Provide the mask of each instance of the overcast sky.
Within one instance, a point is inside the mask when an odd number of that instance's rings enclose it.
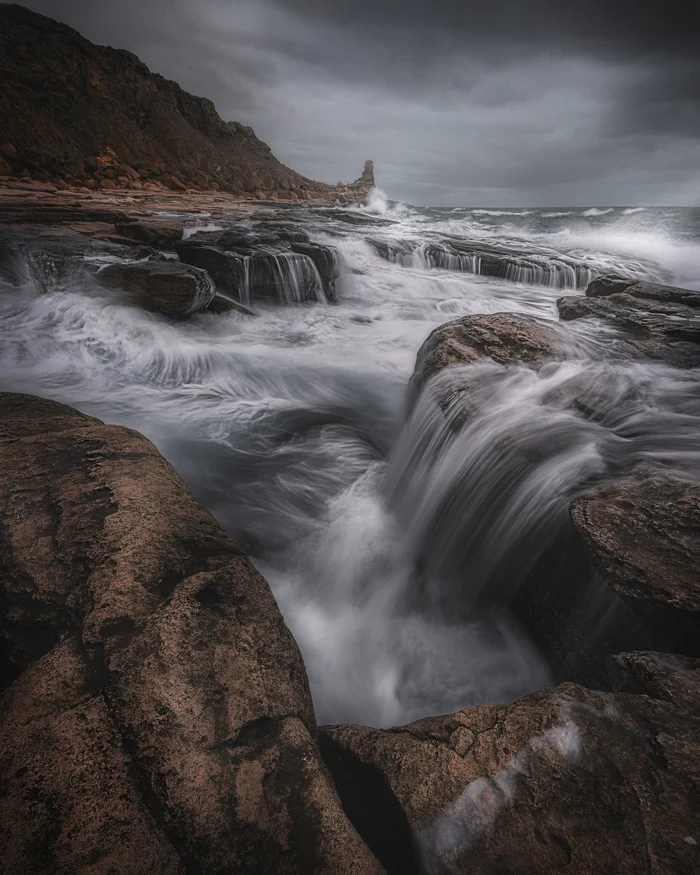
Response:
[[[222,117],[252,125],[280,160],[308,176],[330,182],[357,178],[365,158],[374,158],[378,184],[393,198],[421,205],[615,205],[700,203],[700,78],[698,74],[698,29],[690,0],[588,0],[351,0],[25,0],[25,5],[72,25],[93,41],[133,51],[154,71],[176,80],[186,89],[212,99]]]

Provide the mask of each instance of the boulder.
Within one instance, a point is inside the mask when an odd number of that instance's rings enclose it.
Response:
[[[649,871],[664,875],[690,875],[697,870],[700,848],[697,814],[700,797],[700,720],[683,702],[641,695],[596,693],[574,684],[564,684],[501,706],[484,705],[386,730],[344,725],[320,728],[319,743],[351,820],[391,875],[475,875],[553,873],[566,872],[575,875],[633,875]],[[695,708],[700,700],[700,670],[688,671],[684,681]]]
[[[597,277],[588,284],[585,293],[587,297],[605,297],[611,294],[624,292],[636,282],[633,279],[611,274]]]
[[[548,656],[556,677],[599,687],[608,686],[607,660],[612,652],[646,649],[700,656],[700,581],[697,570],[700,566],[700,487],[680,472],[643,466],[616,480],[596,486],[570,504],[570,520],[555,534],[550,544],[512,598],[511,607]]]
[[[315,746],[313,709],[302,659],[265,580],[193,497],[154,447],[136,432],[103,423],[55,402],[27,396],[0,394],[0,514],[4,522],[0,550],[0,649],[6,686],[0,699],[1,797],[0,855],[8,871],[54,873],[248,873],[378,875],[383,871],[347,819]]]
[[[656,300],[669,303],[685,304],[689,306],[700,307],[700,292],[655,283],[641,282],[612,275],[606,275],[595,279],[588,286],[585,293],[587,297],[608,297],[613,294],[625,293],[635,298]]]
[[[537,368],[556,357],[558,346],[555,330],[529,317],[517,314],[498,313],[494,314],[461,317],[441,325],[430,334],[419,350],[415,368],[410,384],[410,395],[414,400],[428,379],[450,366],[472,364],[487,357],[502,365],[521,364]]]
[[[188,316],[207,308],[214,298],[216,291],[214,282],[206,271],[196,267],[171,261],[149,261],[142,262],[126,262],[109,264],[99,270],[96,278],[103,286],[123,293],[132,301],[150,311],[172,317]]]

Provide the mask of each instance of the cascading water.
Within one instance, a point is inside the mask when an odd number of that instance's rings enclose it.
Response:
[[[415,241],[389,241],[374,238],[373,244],[381,256],[398,266],[422,269],[435,269],[501,278],[527,285],[538,285],[560,289],[584,289],[596,274],[595,270],[583,261],[573,258],[544,253],[527,257],[519,255],[517,251],[506,254],[497,250],[478,251],[478,245],[469,244],[474,251],[459,251],[468,248],[463,244],[420,243]]]
[[[560,286],[544,274],[488,275],[485,258],[454,248],[469,240],[527,267],[559,262],[565,268],[699,285],[700,211],[670,211],[646,212],[582,215],[582,211],[419,210],[385,203],[381,212],[346,211],[352,222],[337,218],[338,209],[294,212],[315,240],[337,246],[346,267],[335,306],[325,306],[316,265],[303,254],[277,255],[259,281],[283,285],[285,302],[316,301],[316,306],[281,307],[273,295],[256,299],[254,319],[235,312],[170,323],[98,288],[88,271],[47,295],[31,284],[0,288],[0,388],[53,397],[107,420],[136,428],[152,439],[227,529],[244,545],[267,576],[305,657],[319,722],[348,721],[387,725],[476,703],[511,699],[548,683],[548,666],[502,605],[552,533],[570,497],[590,483],[645,459],[684,465],[689,477],[700,477],[700,375],[662,365],[624,363],[618,332],[590,321],[558,324],[564,360],[536,373],[486,362],[469,370],[470,391],[445,407],[443,383],[464,377],[449,371],[427,386],[405,422],[406,389],[421,342],[445,319],[476,313],[519,312],[554,324]],[[378,235],[411,257],[405,267],[380,256],[373,244]],[[439,270],[405,241],[446,253]],[[259,265],[250,260],[246,287],[251,298]]]
[[[427,384],[395,446],[387,476],[388,497],[411,549],[413,567],[421,569],[423,579],[413,595],[418,602],[433,604],[450,613],[472,614],[475,604],[499,605],[507,602],[565,518],[571,499],[595,482],[627,470],[639,462],[674,463],[700,479],[700,402],[697,380],[662,364],[574,361],[549,364],[538,373],[524,367],[504,367],[491,362],[446,370]],[[454,390],[467,385],[466,395]],[[445,409],[445,397],[453,399]]]
[[[321,277],[317,267],[311,258],[303,254],[291,253],[269,253],[271,254],[249,256],[239,259],[242,263],[240,290],[240,296],[243,303],[250,304],[252,300],[269,299],[285,304],[296,304],[311,300],[326,304],[326,298]]]

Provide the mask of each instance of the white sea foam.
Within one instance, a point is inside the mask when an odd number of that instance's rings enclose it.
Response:
[[[586,479],[614,470],[626,459],[681,457],[692,465],[700,443],[698,375],[656,365],[622,365],[613,361],[616,333],[586,320],[558,326],[569,361],[537,377],[530,371],[485,365],[488,390],[473,399],[480,411],[467,430],[449,437],[429,424],[437,415],[429,394],[404,423],[406,389],[419,347],[431,330],[450,318],[477,313],[517,312],[554,323],[559,290],[523,273],[519,284],[416,262],[403,266],[382,258],[367,238],[446,240],[446,235],[501,246],[511,254],[586,264],[592,271],[700,282],[698,244],[653,226],[653,212],[603,217],[524,215],[478,217],[467,210],[424,211],[391,202],[380,192],[368,207],[349,210],[353,225],[337,220],[338,209],[305,212],[313,238],[339,247],[345,267],[335,305],[259,306],[259,317],[205,315],[174,323],[127,305],[90,282],[44,296],[31,287],[0,290],[0,386],[59,399],[102,418],[137,428],[154,441],[198,496],[253,555],[268,577],[305,656],[319,719],[391,724],[473,703],[514,698],[548,682],[547,666],[502,607],[507,587],[493,586],[494,606],[484,615],[470,601],[501,579],[498,558],[524,569],[548,524]],[[574,390],[585,388],[600,416],[592,422],[550,400]],[[518,452],[540,460],[520,479]],[[445,611],[443,606],[457,595],[462,580],[460,611]]]

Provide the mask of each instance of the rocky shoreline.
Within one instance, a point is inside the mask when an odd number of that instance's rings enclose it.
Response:
[[[374,183],[372,161],[367,161],[362,174],[353,183],[332,185],[311,180],[281,164],[248,125],[222,120],[211,101],[187,93],[176,83],[150,71],[136,56],[126,51],[93,44],[72,28],[16,4],[1,4],[0,9],[0,52],[4,60],[0,75],[0,186],[37,192],[58,191],[85,193],[96,191],[142,194],[223,192],[257,200],[345,203],[362,202]]]
[[[340,873],[652,872],[679,875],[697,870],[700,792],[700,579],[700,488],[680,470],[641,464],[575,498],[567,522],[510,598],[511,607],[542,647],[560,684],[509,704],[477,706],[389,730],[348,725],[317,728],[304,664],[267,583],[145,438],[46,399],[4,393],[0,398],[2,662],[2,857],[12,871],[111,873],[241,872]],[[179,319],[208,307],[254,306],[255,299],[288,303],[289,277],[279,272],[279,262],[305,266],[297,302],[333,300],[339,262],[332,249],[282,217],[241,214],[217,200],[228,229],[182,236],[190,202],[180,195],[177,218],[163,222],[150,205],[102,201],[65,211],[65,201],[33,199],[4,215],[0,263],[6,283],[33,280],[49,293],[78,271],[153,311]],[[462,317],[435,330],[419,353],[412,385],[413,403],[430,387],[452,429],[463,430],[471,419],[480,362],[543,369],[562,355],[556,330],[514,313]],[[611,278],[592,282],[585,296],[559,299],[560,318],[604,318],[627,333],[629,357],[697,367],[696,293]],[[559,400],[595,418],[585,393]]]

